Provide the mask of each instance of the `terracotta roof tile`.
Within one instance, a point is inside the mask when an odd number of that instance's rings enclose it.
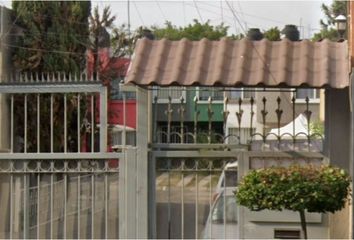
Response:
[[[237,41],[225,39],[218,41],[211,41],[204,39],[197,41],[191,41],[184,39],[179,41],[159,40],[149,40],[145,38],[138,41],[134,56],[125,82],[145,86],[152,85],[167,86],[172,85],[189,86],[193,85],[206,86],[223,86],[227,87],[250,86],[268,86],[272,87],[282,85],[293,87],[305,86],[314,87],[320,87],[329,86],[335,88],[343,88],[349,86],[348,49],[347,42],[333,42],[326,40],[319,42],[311,42],[307,40],[293,42],[286,39],[279,41],[269,41],[264,39],[260,41],[251,41],[245,38]]]

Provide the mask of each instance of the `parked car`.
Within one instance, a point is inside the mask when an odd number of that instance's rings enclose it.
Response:
[[[235,192],[235,187],[225,187],[227,188],[222,188],[215,201],[213,204],[205,225],[202,235],[204,239],[223,239],[221,238],[230,239],[238,239],[238,229],[237,220],[238,218],[236,200],[234,192]]]
[[[220,176],[213,195],[213,201],[215,201],[218,196],[222,191],[222,189],[226,187],[226,188],[233,187],[235,191],[235,189],[237,185],[238,171],[238,162],[236,161],[228,163],[227,163],[222,172]]]

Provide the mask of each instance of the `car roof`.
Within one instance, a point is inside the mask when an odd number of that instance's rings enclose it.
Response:
[[[224,169],[237,168],[238,166],[238,161],[233,161],[235,162],[231,162],[226,164]]]

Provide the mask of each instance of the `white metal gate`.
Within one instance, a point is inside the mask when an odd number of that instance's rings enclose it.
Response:
[[[21,77],[19,82],[1,83],[0,88],[1,99],[0,104],[1,111],[0,196],[0,238],[118,238],[124,236],[125,230],[120,228],[125,217],[122,205],[125,201],[119,202],[120,196],[126,194],[125,180],[127,176],[124,167],[129,156],[131,161],[135,162],[136,148],[124,146],[120,152],[108,152],[107,115],[107,88],[99,82],[92,79],[87,79],[85,75],[78,77],[59,75]]]

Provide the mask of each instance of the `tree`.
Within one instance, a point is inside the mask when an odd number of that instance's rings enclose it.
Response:
[[[342,209],[347,201],[350,189],[350,179],[347,173],[343,170],[335,167],[327,166],[315,167],[310,165],[304,166],[294,165],[288,168],[280,167],[275,167],[250,171],[242,180],[238,187],[236,195],[237,202],[253,211],[258,211],[266,209],[280,211],[285,209],[299,212],[303,234],[307,240],[307,231],[306,226],[305,211],[322,213],[329,212],[334,212]]]
[[[91,5],[90,1],[74,1],[70,2],[56,1],[40,1],[36,2],[26,1],[13,1],[13,7],[16,22],[23,30],[23,35],[18,37],[15,44],[13,58],[14,64],[19,71],[29,72],[33,75],[49,72],[49,73],[64,72],[67,74],[77,74],[85,70],[86,66],[86,51],[88,43],[89,30],[88,19],[90,12]],[[53,133],[54,151],[63,151],[64,142],[69,138],[73,142],[77,141],[77,132],[83,130],[78,128],[76,121],[77,112],[76,109],[78,99],[77,95],[71,94],[67,96],[67,117],[68,135],[66,140],[64,140],[63,131],[63,115],[64,107],[62,95],[53,94],[54,105],[53,106],[53,119],[55,128]],[[51,94],[41,94],[41,102],[40,109],[37,108],[37,97],[33,94],[28,94],[27,99],[27,139],[29,139],[26,150],[29,152],[37,151],[37,138],[36,134],[37,128],[36,113],[40,110],[41,123],[50,122],[50,108]],[[24,95],[15,95],[15,126],[14,133],[17,138],[21,138],[24,134]],[[47,152],[51,150],[50,137],[50,124],[41,124],[40,129],[40,152]],[[69,144],[69,151],[77,151],[77,144]],[[81,101],[81,110],[85,111],[85,102]],[[21,141],[17,141],[17,145],[21,146]],[[17,151],[22,151],[25,149],[21,149]],[[83,118],[79,119],[83,122]]]
[[[209,24],[209,21],[203,24],[198,21],[199,20],[194,19],[192,23],[184,27],[178,27],[167,21],[164,27],[160,28],[161,27],[154,26],[151,28],[154,35],[156,39],[166,38],[170,40],[179,40],[183,38],[186,38],[190,40],[196,41],[201,39],[206,38],[210,40],[218,40],[228,35],[227,31],[229,27],[222,24],[214,26]],[[143,29],[141,27],[140,31]]]
[[[335,26],[335,19],[338,15],[342,15],[347,16],[347,1],[344,1],[334,0],[330,6],[323,4],[322,3],[321,9],[325,15],[325,19],[321,19],[320,22],[322,28],[320,32],[314,34],[313,38],[311,39],[314,41],[318,41],[327,38],[333,41],[337,41],[340,37],[338,32],[334,26]]]
[[[23,34],[17,38],[16,45],[14,52],[13,58],[16,68],[21,71],[44,72],[53,72],[62,71],[76,73],[82,71],[85,67],[85,54],[89,36],[88,21],[91,5],[90,1],[14,1],[12,5],[16,19],[16,24],[23,29]]]
[[[274,27],[269,29],[265,31],[264,32],[264,37],[270,41],[277,41],[281,40],[280,37],[280,30],[276,27]]]
[[[116,17],[111,15],[110,7],[108,6],[104,8],[101,16],[100,17],[98,5],[94,9],[93,14],[89,16],[90,26],[90,35],[91,39],[90,48],[93,52],[94,60],[94,72],[96,76],[99,71],[100,67],[99,56],[99,49],[105,47],[110,47],[110,36],[107,30],[113,28],[113,23]]]

